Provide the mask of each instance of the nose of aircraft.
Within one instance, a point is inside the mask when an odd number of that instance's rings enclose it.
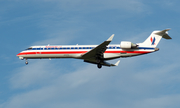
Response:
[[[19,53],[15,56],[19,56],[18,57],[22,54]]]
[[[21,55],[23,54],[21,53],[19,53],[15,56],[19,57],[19,59],[23,60],[24,59]]]

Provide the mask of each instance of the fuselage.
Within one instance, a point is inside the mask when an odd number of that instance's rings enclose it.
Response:
[[[97,46],[99,45],[50,45],[52,46],[49,45],[45,46],[32,46],[27,49],[23,51],[16,55],[21,59],[35,59],[52,58],[74,58],[81,59],[82,55],[91,50]],[[112,45],[108,45],[106,50],[103,55],[104,56],[104,60],[108,60],[123,57],[128,57],[140,55],[150,53],[158,50],[156,49],[158,48],[148,47],[140,47],[133,49],[121,49],[120,45],[116,44],[110,44]]]
[[[88,63],[97,64],[97,66],[99,69],[103,66],[110,66],[108,67],[115,66],[119,66],[117,65],[121,62],[120,61],[119,59],[115,64],[112,64],[105,61],[108,60],[109,60],[122,57],[129,57],[136,56],[153,52],[160,50],[157,48],[156,47],[162,38],[168,39],[172,39],[171,38],[168,34],[167,31],[171,30],[169,29],[164,29],[166,30],[158,31],[153,31],[151,34],[144,42],[135,44],[129,41],[121,41],[121,43],[119,44],[110,44],[110,43],[115,35],[113,34],[105,41],[98,45],[56,45],[36,46],[32,46],[27,49],[23,51],[16,55],[21,59],[25,59],[26,60],[25,64],[27,65],[28,63],[27,59],[39,59],[50,58],[48,59],[55,58],[72,58],[81,59]]]

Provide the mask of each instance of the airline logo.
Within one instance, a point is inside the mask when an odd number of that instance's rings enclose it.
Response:
[[[151,36],[150,40],[152,44],[150,45],[155,45],[155,39],[156,41],[155,36],[153,39]]]

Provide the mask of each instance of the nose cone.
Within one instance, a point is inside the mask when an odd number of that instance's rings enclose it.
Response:
[[[19,53],[15,56],[20,57],[21,54],[22,56],[22,52]]]
[[[19,59],[23,60],[25,58],[21,56],[23,54],[21,53],[20,53],[15,56],[19,57]]]
[[[19,57],[20,55],[20,53],[15,56]]]

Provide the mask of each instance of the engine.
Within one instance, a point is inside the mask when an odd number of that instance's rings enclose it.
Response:
[[[136,48],[137,46],[138,45],[131,43],[133,42],[125,41],[121,41],[120,46],[122,49],[127,49]]]

